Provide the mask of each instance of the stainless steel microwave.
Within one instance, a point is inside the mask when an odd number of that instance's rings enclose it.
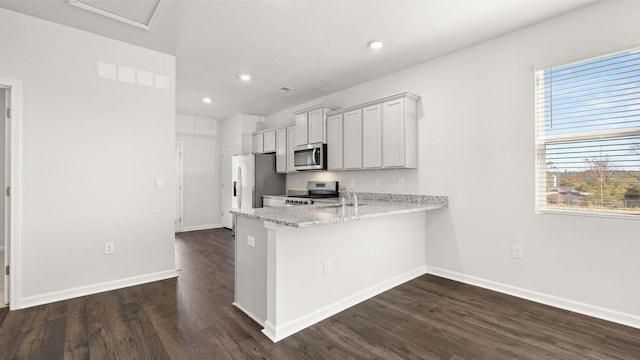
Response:
[[[327,144],[312,144],[299,146],[294,150],[294,170],[326,170],[327,166]]]

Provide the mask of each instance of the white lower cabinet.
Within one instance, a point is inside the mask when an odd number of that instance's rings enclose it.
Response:
[[[327,149],[328,153],[327,160],[327,170],[342,170],[344,166],[343,165],[343,127],[342,114],[327,116]]]
[[[344,169],[358,169],[362,168],[362,113],[361,108],[343,113],[343,149]]]

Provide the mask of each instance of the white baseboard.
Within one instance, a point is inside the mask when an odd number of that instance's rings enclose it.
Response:
[[[232,305],[233,305],[243,312],[255,321],[262,326],[264,326],[265,320],[260,318],[251,312],[249,311],[241,305],[235,302],[233,302]]]
[[[193,226],[183,227],[181,231],[176,231],[176,233],[183,232],[212,229],[221,228],[223,224],[206,224],[208,225],[203,225]]]
[[[276,342],[285,338],[316,323],[328,318],[361,302],[371,298],[390,289],[420,276],[426,273],[426,266],[422,266],[404,273],[358,292],[346,298],[330,304],[311,313],[298,318],[281,325],[276,326],[268,320],[264,322],[264,328],[262,331],[271,341]]]
[[[427,266],[427,273],[460,282],[480,287],[518,297],[562,309],[609,321],[636,328],[640,328],[640,316],[621,312],[596,306],[551,295],[525,289],[493,281],[444,269],[436,267]]]
[[[54,302],[98,293],[142,284],[177,277],[177,273],[174,269],[166,271],[148,274],[96,284],[58,291],[23,298],[19,300],[19,306],[15,309],[22,309]]]

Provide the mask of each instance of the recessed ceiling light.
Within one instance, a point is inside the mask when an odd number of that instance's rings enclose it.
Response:
[[[239,74],[238,77],[241,80],[247,82],[251,80],[251,75],[247,73],[241,73],[243,74]]]
[[[210,104],[212,101],[213,100],[209,97],[203,97],[202,99],[203,103],[208,104]]]
[[[383,42],[378,40],[373,40],[368,43],[368,46],[372,49],[379,49],[383,47]]]

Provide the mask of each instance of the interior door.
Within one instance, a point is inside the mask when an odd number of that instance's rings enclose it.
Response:
[[[175,232],[182,231],[183,227],[183,162],[183,144],[180,142],[176,142],[175,147],[176,175],[176,200],[175,221]]]

